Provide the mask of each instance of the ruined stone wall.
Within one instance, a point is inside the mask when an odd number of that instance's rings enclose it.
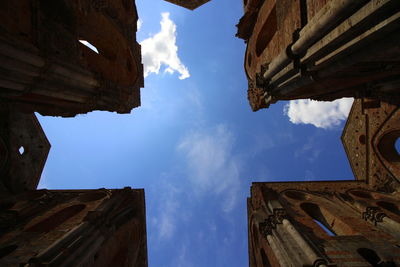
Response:
[[[9,109],[0,108],[0,194],[14,194],[23,192],[29,190],[35,190],[39,182],[50,148],[50,144],[45,135],[35,115],[22,113],[17,111],[13,108]]]
[[[400,110],[398,105],[393,104],[375,99],[357,99],[354,102],[342,135],[342,141],[355,177],[357,180],[365,180],[373,189],[389,193],[398,190],[400,186],[400,156],[395,147],[395,143],[400,136]]]
[[[143,87],[143,70],[140,47],[136,40],[137,21],[138,17],[134,1],[123,0],[113,1],[104,1],[78,0],[74,1],[54,0],[24,0],[18,1],[6,0],[0,2],[0,57],[2,64],[0,71],[0,101],[11,104],[26,112],[38,112],[43,115],[70,116],[95,110],[115,111],[119,113],[128,113],[135,107],[140,106],[140,87]],[[98,49],[96,53],[81,43],[79,40],[88,42]]]
[[[399,153],[394,144],[400,136],[399,106],[379,99],[364,98],[355,100],[342,134],[342,141],[356,180],[342,181],[279,182],[252,183],[251,196],[247,201],[248,207],[249,254],[250,266],[394,266],[400,262],[400,190]]]
[[[251,189],[251,196],[248,200],[249,246],[249,252],[250,266],[350,266],[375,266],[379,262],[389,264],[399,264],[400,220],[399,206],[400,202],[400,197],[399,193],[388,194],[366,189],[358,182],[337,181],[333,182],[264,183],[254,183]],[[321,225],[330,230],[325,230]]]
[[[0,266],[41,266],[45,265],[62,266],[147,266],[146,224],[145,213],[144,191],[126,188],[121,190],[44,190],[32,191],[10,197],[1,196],[0,225]]]
[[[248,96],[251,107],[255,111],[279,100],[310,99],[330,101],[343,97],[371,97],[384,100],[391,100],[400,103],[399,92],[400,85],[398,77],[400,73],[400,51],[398,47],[399,37],[397,33],[399,29],[398,18],[400,11],[400,3],[396,1],[357,1],[321,0],[281,1],[269,0],[262,1],[250,0],[244,2],[244,16],[239,20],[237,36],[245,40],[247,46],[244,65],[248,81]]]

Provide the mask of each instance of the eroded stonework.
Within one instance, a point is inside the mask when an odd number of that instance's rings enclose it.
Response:
[[[330,101],[344,97],[353,97],[357,98],[370,97],[400,103],[400,68],[399,27],[400,1],[358,1],[316,0],[300,1],[284,0],[278,1],[244,0],[244,16],[239,20],[237,35],[247,43],[244,66],[249,84],[249,101],[254,112],[280,100],[307,99]],[[262,91],[255,98],[254,91]]]
[[[245,69],[249,84],[248,94],[251,107],[255,111],[279,100],[301,99],[332,100],[343,97],[356,97],[342,135],[342,141],[355,177],[352,181],[270,182],[252,184],[248,207],[249,265],[253,267],[282,266],[398,266],[400,261],[400,155],[394,143],[400,138],[400,93],[399,72],[400,68],[399,27],[400,1],[350,1],[322,0],[300,1],[267,1],[249,0],[244,2],[245,14],[239,22],[237,36],[244,39],[247,44],[245,59]]]
[[[67,117],[96,110],[103,110],[121,113],[128,113],[135,107],[140,106],[140,87],[143,87],[143,67],[141,63],[141,51],[136,39],[137,21],[138,17],[134,1],[124,0],[107,1],[101,0],[81,0],[75,1],[53,0],[5,0],[0,2],[0,54],[2,65],[0,72],[1,102],[9,103],[25,112],[38,112],[43,115],[62,116]],[[79,41],[85,41],[96,47],[98,52],[94,52]]]
[[[400,196],[398,192],[391,194],[371,190],[364,182],[354,181],[332,181],[330,182],[300,182],[278,183],[253,183],[251,190],[251,196],[248,200],[249,266],[338,266],[397,266],[400,262],[400,256],[398,244],[400,237],[400,215],[398,207]]]
[[[99,266],[147,267],[147,249],[144,193],[143,189],[135,189],[125,188],[120,190],[109,190],[105,189],[93,190],[45,190],[31,191],[5,198],[0,197],[0,266]]]
[[[125,188],[121,190],[36,190],[50,147],[49,143],[36,117],[35,112],[45,115],[69,117],[96,110],[128,113],[140,104],[140,89],[143,85],[143,68],[141,61],[140,45],[136,42],[137,16],[135,2],[130,0],[78,0],[74,1],[56,0],[5,0],[0,2],[0,133],[0,266],[141,266],[147,267],[147,247],[144,190]],[[84,44],[94,47],[94,51]]]
[[[342,135],[342,141],[355,177],[358,180],[365,180],[370,186],[376,190],[383,191],[390,193],[396,191],[400,186],[400,156],[395,147],[395,142],[400,136],[400,109],[398,105],[395,105],[375,99],[357,99],[354,102]]]
[[[50,144],[45,135],[35,115],[36,114],[27,114],[19,112],[11,108],[6,110],[4,107],[0,109],[0,153],[1,157],[0,161],[0,194],[7,193],[20,193],[29,190],[35,190],[39,182],[50,148]]]

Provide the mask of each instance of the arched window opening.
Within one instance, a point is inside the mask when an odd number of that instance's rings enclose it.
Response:
[[[318,225],[330,236],[336,236],[336,234],[328,228],[321,222],[319,220],[313,219],[314,222]]]
[[[379,151],[385,159],[391,162],[394,162],[399,163],[400,161],[400,155],[399,151],[400,141],[399,142],[400,134],[400,130],[396,130],[388,133],[383,136],[379,142],[378,147]]]
[[[336,232],[332,229],[332,225],[330,225],[325,217],[322,212],[319,206],[313,203],[302,203],[300,206],[306,214],[312,218],[316,224],[320,226],[328,235],[332,236],[336,236]]]
[[[400,211],[398,206],[395,204],[391,202],[384,201],[381,201],[377,202],[377,205],[382,208],[387,210],[398,215],[400,215]]]
[[[96,53],[99,54],[99,52],[97,48],[92,44],[89,42],[85,40],[79,40],[79,42],[87,47]]]
[[[81,211],[85,209],[86,205],[82,204],[78,204],[80,205],[75,205],[67,207],[57,212],[34,225],[24,231],[31,232],[48,232],[54,229],[69,219],[76,215]]]
[[[20,146],[18,150],[19,154],[22,155],[25,153],[25,149],[24,146]]]
[[[0,259],[5,257],[6,256],[10,254],[18,248],[18,245],[11,245],[1,248],[0,249]]]
[[[290,191],[285,191],[285,196],[295,200],[306,200],[307,198],[305,193],[299,191],[289,190]]]
[[[353,198],[348,195],[349,194],[339,193],[339,196],[345,201],[353,201]]]
[[[350,193],[355,196],[361,198],[369,199],[373,199],[372,195],[369,192],[356,190],[355,191],[351,191]]]
[[[261,248],[260,251],[262,261],[263,265],[263,267],[271,267],[271,265],[265,252],[264,249]]]
[[[384,266],[379,264],[382,262],[380,258],[374,250],[366,248],[360,248],[356,250],[358,251],[357,252],[362,258],[373,266]]]
[[[268,17],[265,21],[257,37],[256,46],[256,54],[258,58],[263,52],[270,42],[275,34],[277,30],[277,20],[276,9],[276,5],[274,5]]]

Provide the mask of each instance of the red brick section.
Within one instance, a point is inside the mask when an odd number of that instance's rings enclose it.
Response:
[[[263,215],[275,201],[279,201],[286,213],[286,219],[290,221],[307,243],[311,245],[317,255],[333,266],[347,266],[347,264],[358,263],[362,266],[367,266],[368,262],[362,255],[361,251],[365,248],[373,250],[383,262],[399,264],[399,235],[389,229],[385,229],[385,222],[375,222],[363,218],[363,207],[379,207],[382,212],[399,226],[400,222],[398,211],[400,197],[400,193],[388,193],[371,190],[364,181],[330,181],[328,182],[298,182],[276,183],[253,183],[251,190],[251,196],[248,200],[249,232],[249,252],[250,266],[280,266],[282,255],[277,255],[270,243],[263,233],[261,221],[269,219],[269,215]],[[287,250],[292,254],[294,249],[300,256],[303,248],[294,246],[293,241],[285,233],[286,229],[283,225],[278,223],[271,234],[280,244],[281,249]],[[329,236],[313,219],[326,222],[326,224],[337,236]],[[318,207],[318,211],[314,213],[304,209],[305,204]],[[377,204],[383,201],[394,204],[385,208]],[[265,265],[265,258],[263,259],[261,250],[265,252],[270,265]]]
[[[43,115],[62,116],[68,117],[96,110],[104,110],[127,114],[134,108],[140,106],[140,89],[143,85],[143,67],[141,63],[140,45],[136,41],[137,22],[138,16],[134,1],[117,0],[113,1],[57,1],[5,0],[0,2],[0,22],[2,26],[0,55],[10,58],[3,62],[2,83],[8,91],[1,96],[2,102],[7,102],[25,112],[38,112]],[[97,54],[78,41],[85,40],[97,48]]]
[[[342,135],[342,141],[355,177],[357,180],[366,180],[373,188],[381,191],[390,192],[395,191],[400,175],[400,157],[395,147],[395,142],[400,136],[400,110],[397,105],[375,99],[357,99],[354,103]]]
[[[247,46],[244,58],[244,67],[248,82],[248,98],[251,108],[255,111],[264,108],[280,100],[309,99],[329,101],[344,97],[354,97],[358,98],[371,96],[379,99],[396,103],[400,103],[399,85],[395,78],[400,74],[399,61],[399,52],[396,47],[399,39],[397,33],[399,28],[394,29],[389,26],[390,22],[396,18],[400,5],[394,2],[386,4],[367,1],[361,1],[353,2],[352,9],[343,12],[343,18],[336,14],[336,22],[354,16],[343,24],[325,25],[324,29],[332,27],[338,30],[334,32],[328,30],[312,44],[301,47],[302,51],[296,54],[291,48],[296,41],[309,37],[310,30],[322,23],[321,19],[329,15],[332,10],[347,1],[321,0],[294,1],[288,0],[272,0],[268,1],[254,0],[245,0],[244,5],[244,14],[237,26],[238,30],[236,36],[243,39]],[[367,20],[381,22],[379,27],[372,23],[368,29],[373,45],[364,36],[352,35],[347,26],[361,19],[357,27],[366,27],[362,24]],[[282,65],[274,73],[264,78],[265,72],[278,65]],[[382,26],[387,25],[388,30],[374,31]],[[354,56],[352,61],[345,62],[350,56]],[[278,59],[287,58],[284,64]],[[369,12],[375,8],[381,12]],[[369,84],[378,84],[370,88]],[[397,40],[397,42],[390,43],[390,40]],[[352,43],[347,47],[342,45]]]
[[[144,190],[125,188],[120,190],[109,190],[105,189],[93,190],[45,190],[33,191],[5,198],[1,196],[0,201],[2,209],[0,210],[2,235],[0,237],[0,266],[41,266],[49,264],[55,266],[66,264],[70,266],[130,266],[147,267],[147,249]]]

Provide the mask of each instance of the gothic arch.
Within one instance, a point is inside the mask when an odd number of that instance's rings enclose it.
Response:
[[[391,111],[385,120],[380,126],[373,137],[373,144],[372,148],[377,155],[379,160],[382,164],[390,176],[394,178],[399,177],[400,173],[400,155],[395,146],[396,142],[400,137],[400,109],[398,108],[392,112]]]
[[[349,190],[348,192],[351,196],[356,198],[358,199],[362,199],[367,201],[368,200],[373,200],[374,198],[373,193],[372,195],[371,191],[363,189],[351,189],[353,190]]]
[[[300,204],[300,206],[305,213],[314,220],[317,224],[321,224],[322,225],[332,233],[335,235],[337,235],[335,230],[333,228],[333,224],[328,223],[328,220],[326,215],[317,204],[309,202],[305,202]],[[325,232],[329,232],[327,231],[321,226]]]
[[[314,221],[306,220],[308,225],[317,225],[324,230],[325,233],[330,234],[325,230],[327,229],[335,235],[351,235],[357,233],[348,223],[340,219],[337,215],[340,211],[345,212],[349,211],[349,216],[351,216],[349,208],[344,203],[342,207],[338,207],[332,199],[323,194],[319,194],[312,192],[308,192],[300,190],[286,190],[281,193],[281,197],[283,197],[297,207],[299,212],[305,216],[306,216]]]
[[[390,201],[377,201],[376,204],[381,208],[394,214],[398,216],[400,216],[400,210],[398,204],[395,203]]]
[[[380,200],[397,201],[395,197],[392,194],[383,192],[377,192],[377,191],[360,188],[356,188],[358,189],[351,189],[346,192],[349,195],[356,199],[363,200],[363,201],[371,203],[371,204],[375,204],[376,201]]]
[[[384,134],[380,139],[378,144],[378,148],[381,155],[388,161],[393,164],[398,165],[400,164],[400,156],[397,150],[396,151],[395,145],[396,141],[400,138],[400,130],[395,130]]]
[[[293,200],[305,201],[305,200],[309,199],[308,194],[310,193],[298,190],[285,190],[283,193],[284,196]]]
[[[82,204],[76,204],[78,205],[69,206],[60,210],[30,227],[25,230],[27,232],[38,232],[43,233],[51,231],[62,224],[69,219],[73,217],[86,208],[86,205]]]
[[[299,203],[299,201],[327,201],[333,201],[329,198],[328,198],[326,194],[319,193],[317,192],[313,192],[295,189],[289,189],[280,193],[280,198],[282,198],[288,201],[295,203]]]

